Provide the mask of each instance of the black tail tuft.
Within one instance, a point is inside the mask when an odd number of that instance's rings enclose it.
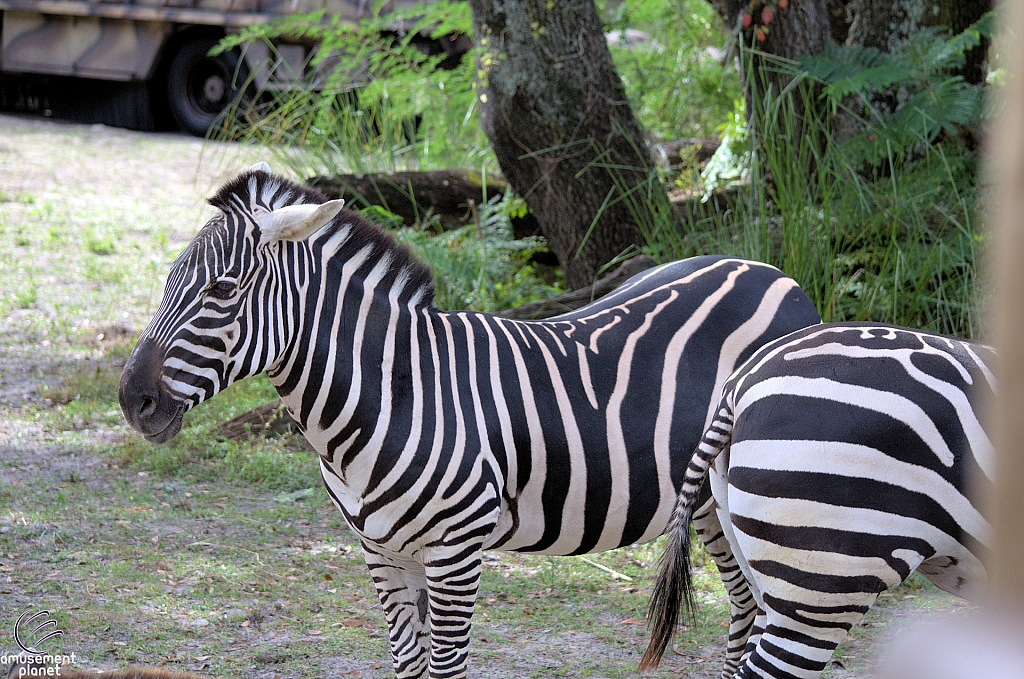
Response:
[[[690,567],[690,520],[693,508],[691,503],[684,504],[681,495],[668,537],[667,544],[660,561],[658,578],[651,597],[648,613],[648,624],[652,639],[638,666],[641,671],[658,667],[662,658],[670,643],[677,627],[681,605],[685,604],[688,614],[693,618],[695,614],[695,602]]]

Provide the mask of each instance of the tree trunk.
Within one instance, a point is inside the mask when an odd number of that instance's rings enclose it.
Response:
[[[526,200],[538,220],[549,245],[561,261],[567,286],[576,289],[592,283],[600,267],[628,248],[641,242],[642,234],[626,203],[616,200],[622,190],[647,181],[651,166],[643,132],[629,107],[624,87],[613,65],[594,0],[469,0],[478,46],[479,102],[483,126],[509,184]]]
[[[755,3],[748,35],[753,34],[760,25],[767,28],[765,39],[758,44],[758,49],[783,58],[792,59],[822,51],[833,32],[829,0],[790,0],[786,9],[778,8],[778,0],[767,3]],[[734,0],[712,0],[712,5],[730,26],[736,26],[740,19],[740,13],[751,9],[751,3]],[[773,11],[768,23],[764,25],[762,11],[768,5]]]
[[[847,44],[860,44],[888,52],[900,46],[915,32],[924,27],[935,26],[946,26],[956,35],[978,20],[994,6],[990,0],[892,0],[848,0],[847,13],[850,21]],[[983,67],[987,50],[987,41],[968,53],[963,75],[971,82],[981,82],[985,76]]]

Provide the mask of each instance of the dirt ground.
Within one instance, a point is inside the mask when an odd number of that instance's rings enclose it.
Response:
[[[167,134],[150,134],[0,114],[0,652],[14,651],[14,621],[25,612],[48,610],[65,634],[50,651],[77,654],[78,667],[110,669],[131,664],[149,664],[225,677],[391,677],[382,617],[355,540],[320,489],[289,494],[270,483],[182,473],[146,465],[145,454],[131,454],[140,441],[123,423],[116,402],[117,375],[132,342],[157,305],[167,266],[211,213],[203,202],[219,182],[261,158],[254,150]],[[632,677],[645,642],[643,614],[657,547],[644,545],[590,558],[632,579],[614,578],[583,560],[489,554],[474,631],[471,677]],[[884,637],[920,617],[953,614],[965,605],[916,578],[881,601],[837,653],[827,677],[866,677]],[[681,640],[655,677],[718,677],[725,635],[720,585],[706,573],[701,618],[694,641]],[[196,443],[192,465],[209,471],[205,444]]]

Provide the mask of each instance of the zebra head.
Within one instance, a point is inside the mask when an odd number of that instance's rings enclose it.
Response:
[[[345,203],[340,200],[327,201],[323,195],[272,175],[266,163],[259,163],[226,184],[209,202],[218,210],[172,265],[160,306],[129,357],[120,379],[119,402],[127,422],[152,442],[165,443],[179,432],[184,412],[221,391],[236,380],[265,371],[283,354],[294,321],[286,311],[296,295],[299,282],[284,275],[293,263],[309,258],[309,246],[304,240],[334,221]]]

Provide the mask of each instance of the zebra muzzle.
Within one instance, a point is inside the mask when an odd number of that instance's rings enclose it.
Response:
[[[153,340],[144,339],[137,344],[122,372],[119,388],[119,401],[123,415],[130,426],[144,435],[147,440],[154,443],[163,443],[168,441],[180,431],[185,408],[183,403],[169,392],[162,381],[164,353]]]

